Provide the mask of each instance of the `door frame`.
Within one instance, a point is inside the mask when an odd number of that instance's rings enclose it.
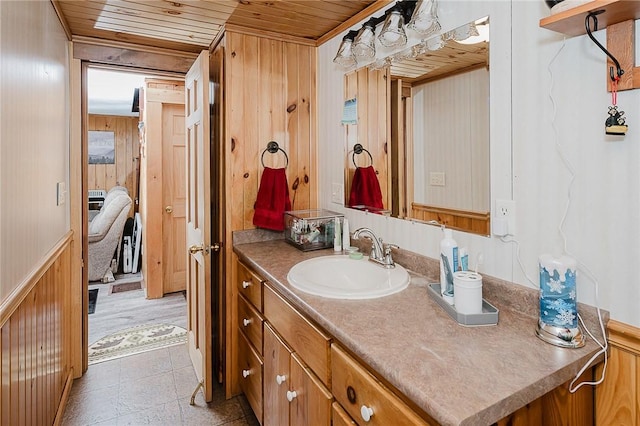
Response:
[[[160,77],[185,77],[185,72],[155,69],[144,65],[161,63],[168,67],[183,68],[178,64],[183,64],[191,59],[195,59],[196,55],[184,53],[184,57],[173,55],[167,60],[168,54],[164,55],[153,52],[137,52],[133,54],[131,49],[115,48],[128,52],[125,56],[114,56],[97,60],[93,57],[74,54],[74,43],[69,41],[69,93],[70,128],[69,135],[69,199],[71,211],[70,226],[73,233],[71,268],[71,288],[72,294],[70,322],[66,325],[71,334],[71,364],[73,378],[80,378],[88,370],[88,296],[86,291],[88,284],[88,267],[86,263],[88,250],[88,213],[84,212],[88,201],[88,185],[87,134],[88,119],[87,68],[92,67],[110,68],[115,70],[144,73]],[[217,321],[222,322],[224,309],[221,305],[214,310],[218,317]],[[119,63],[120,57],[128,57],[130,63]],[[99,52],[105,46],[96,46],[94,51]],[[224,345],[223,335],[218,338],[220,345]],[[226,360],[221,359],[217,361],[224,365]],[[223,280],[219,285],[224,289],[225,285]],[[131,66],[135,62],[141,66]],[[215,224],[223,228],[225,224]],[[155,57],[162,57],[161,62]],[[87,56],[87,51],[82,51]]]

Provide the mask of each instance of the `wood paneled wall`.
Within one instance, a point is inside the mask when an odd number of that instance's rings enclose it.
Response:
[[[213,82],[213,115],[212,133],[224,158],[224,208],[224,223],[226,284],[220,295],[225,312],[224,337],[223,358],[227,360],[224,373],[227,397],[239,393],[240,389],[237,380],[237,362],[236,289],[233,284],[237,275],[232,248],[232,232],[236,230],[253,229],[253,213],[263,168],[262,155],[269,141],[276,141],[287,154],[289,160],[286,170],[289,192],[293,211],[318,207],[317,132],[316,89],[317,79],[316,48],[291,41],[276,40],[228,31],[214,51],[210,65]],[[267,152],[264,156],[264,166],[278,168],[286,166],[283,153],[271,154]]]
[[[70,387],[72,377],[71,358],[71,318],[70,314],[71,296],[71,231],[51,251],[43,262],[16,290],[0,307],[0,346],[1,350],[0,375],[0,426],[25,425],[51,425],[60,420],[64,403],[63,399]]]
[[[370,152],[381,189],[384,209],[391,209],[391,201],[390,197],[391,189],[390,168],[391,168],[389,152],[391,148],[388,143],[390,139],[390,110],[387,105],[390,91],[390,80],[387,69],[383,70],[370,70],[365,67],[345,76],[344,99],[357,99],[357,124],[345,124],[345,133],[348,146],[345,159],[345,195],[347,203],[356,166],[353,161],[353,148],[355,144],[359,143]],[[354,156],[357,166],[368,166],[372,163],[366,152]],[[335,155],[341,155],[341,151]]]
[[[115,143],[116,147],[115,158],[115,164],[88,164],[88,188],[108,190],[117,185],[126,187],[133,201],[138,198],[139,148],[139,133],[138,129],[139,117],[133,117],[94,115],[89,115],[88,124],[88,130],[111,131],[115,132]],[[130,213],[131,217],[134,211],[133,206]]]
[[[269,141],[276,141],[287,154],[289,161],[286,172],[293,210],[313,208],[317,206],[318,181],[316,147],[316,52],[314,47],[242,34],[228,32],[225,36],[225,101],[226,137],[224,142],[228,155],[226,159],[230,167],[227,184],[227,207],[229,214],[228,228],[232,230],[253,229],[253,212],[263,167],[261,161],[261,156]],[[263,165],[273,168],[285,167],[284,155],[280,151],[276,154],[265,153]]]
[[[611,319],[608,324],[609,338],[609,358],[605,378],[602,384],[598,385],[595,390],[596,398],[596,425],[600,426],[615,425],[640,425],[640,329]],[[603,365],[600,365],[596,372],[596,378],[600,378],[602,373]]]

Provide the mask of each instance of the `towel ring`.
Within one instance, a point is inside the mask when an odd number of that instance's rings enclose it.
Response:
[[[356,154],[360,154],[364,151],[368,154],[370,159],[371,165],[373,165],[373,161],[371,153],[365,148],[360,144],[359,143],[354,145],[353,153],[352,156],[352,160],[355,167],[357,168],[358,166],[355,161],[355,156]]]
[[[273,154],[278,153],[276,152],[280,151],[284,154],[286,161],[285,168],[288,166],[289,160],[287,153],[281,148],[279,147],[278,143],[274,141],[270,141],[267,145],[267,148],[262,152],[261,161],[263,167],[266,167],[264,163],[264,156],[266,152]]]

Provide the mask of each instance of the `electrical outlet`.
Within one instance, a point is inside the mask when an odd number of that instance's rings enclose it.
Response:
[[[501,221],[505,220],[507,224],[506,235],[515,235],[516,227],[515,216],[516,212],[516,208],[515,201],[511,200],[501,200],[497,199],[495,202],[495,216],[496,220]]]
[[[445,173],[443,172],[430,172],[429,177],[429,182],[431,186],[445,186]]]
[[[343,187],[343,185],[339,183],[333,183],[332,185],[332,189],[331,200],[333,203],[340,204],[344,204]]]
[[[66,200],[66,184],[63,182],[58,182],[56,187],[57,189],[57,205],[59,206],[64,204]]]

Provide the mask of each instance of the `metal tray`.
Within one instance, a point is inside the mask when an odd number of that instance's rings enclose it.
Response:
[[[438,283],[428,284],[428,294],[455,320],[460,324],[466,326],[476,326],[497,325],[499,310],[484,299],[482,313],[478,314],[465,314],[459,313],[455,310],[455,306],[451,305],[443,299],[440,293],[440,284]]]

